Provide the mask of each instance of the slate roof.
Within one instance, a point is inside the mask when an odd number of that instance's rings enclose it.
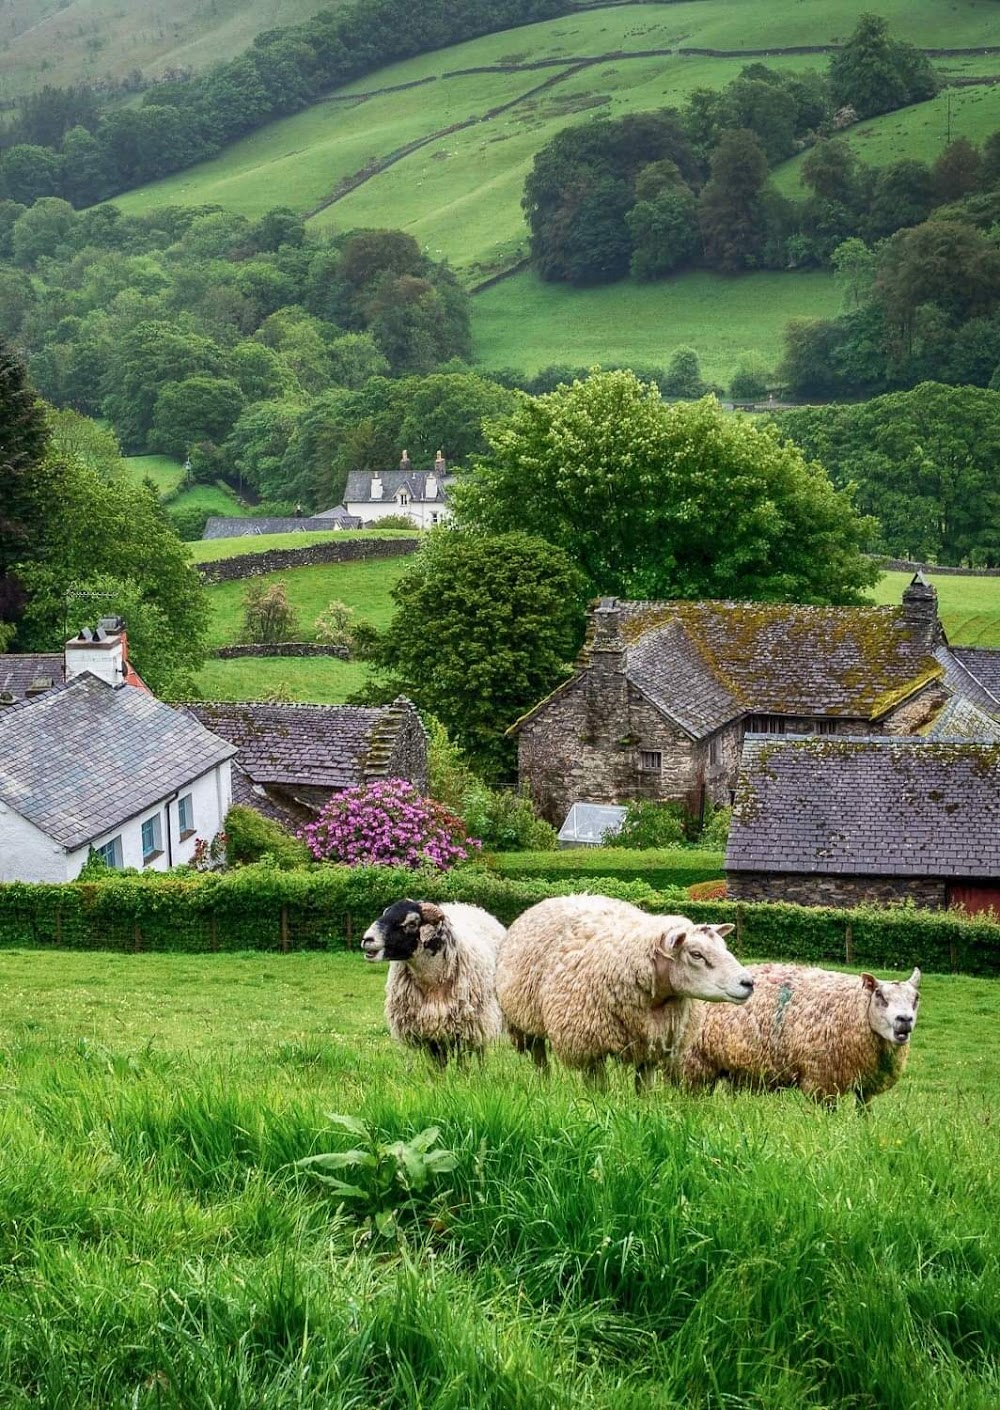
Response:
[[[377,500],[372,500],[371,483],[375,476],[373,472],[351,471],[348,475],[344,498],[345,504],[358,503],[385,503],[393,500],[401,488],[408,488],[412,502],[443,503],[447,500],[447,488],[453,482],[454,476],[443,476],[430,471],[411,470],[407,471],[396,470],[379,473],[383,488],[381,497]],[[436,482],[435,494],[428,499],[425,483],[432,474]]]
[[[994,713],[1000,711],[1000,650],[972,647],[949,647],[951,654],[963,671],[974,680],[981,690],[985,691],[993,706]]]
[[[979,708],[971,699],[961,695],[954,695],[949,699],[933,721],[929,728],[921,732],[921,737],[929,739],[953,739],[976,740],[987,742],[1000,742],[1000,718],[990,714]]]
[[[239,750],[239,762],[256,784],[301,785],[343,789],[365,781],[365,761],[375,730],[387,712],[385,708],[296,704],[195,702],[185,707],[206,727],[229,741]]]
[[[65,676],[63,653],[37,654],[0,654],[0,702],[8,694],[19,700],[24,699],[28,689],[32,684],[43,679],[51,680],[55,684],[63,683]]]
[[[335,531],[362,527],[362,520],[357,516],[349,515],[345,509],[325,511],[322,515],[291,517],[239,517],[209,516],[202,536],[203,540],[253,536],[278,533]]]
[[[115,689],[87,671],[23,708],[0,712],[0,801],[29,820],[66,849],[75,849],[106,833],[190,783],[237,751],[184,713],[167,706],[147,692],[126,686]]]
[[[749,734],[745,740],[726,861],[726,871],[782,872],[927,877],[1000,878],[1000,745],[906,737],[793,739]]]

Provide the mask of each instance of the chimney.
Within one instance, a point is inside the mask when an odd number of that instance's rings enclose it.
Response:
[[[383,483],[379,474],[373,474],[371,482],[370,496],[372,500],[381,500],[383,496]]]
[[[127,673],[124,633],[119,629],[110,631],[100,624],[95,630],[83,628],[79,634],[65,643],[64,655],[65,663],[65,677],[67,682],[83,672],[90,672],[114,688],[124,686]],[[119,621],[122,619],[102,619],[108,621]]]
[[[586,680],[590,732],[595,739],[607,742],[630,734],[625,640],[621,628],[621,615],[617,598],[601,598],[593,614],[593,629]]]
[[[444,476],[446,473],[446,462],[440,449],[436,453],[434,464],[434,473],[439,476]]]
[[[412,463],[408,455],[408,451],[404,448],[403,450],[399,468],[401,472],[408,473],[412,468]]]
[[[904,619],[907,624],[917,629],[922,629],[929,639],[936,645],[942,635],[942,630],[938,617],[936,588],[924,578],[923,572],[917,571],[902,594],[902,603]]]

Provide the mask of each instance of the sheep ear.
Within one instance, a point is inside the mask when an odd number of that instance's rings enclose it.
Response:
[[[878,982],[872,974],[865,972],[860,975],[862,985],[864,989],[870,992],[874,992],[878,986]]]
[[[723,938],[735,930],[735,925],[731,923],[727,923],[718,925],[712,927],[716,935]]]
[[[920,969],[915,967],[910,976],[908,982],[915,988],[919,988],[922,976]]]
[[[444,918],[444,913],[438,906],[433,903],[427,902],[421,902],[419,908],[422,922],[426,924],[439,924]]]
[[[688,932],[684,928],[674,927],[665,931],[654,943],[654,953],[669,958],[680,950],[686,940]]]

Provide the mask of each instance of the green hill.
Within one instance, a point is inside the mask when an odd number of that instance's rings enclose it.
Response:
[[[175,69],[202,69],[244,51],[260,31],[301,22],[322,9],[336,9],[344,0],[6,0],[0,11],[0,98],[21,94],[48,84],[61,85],[121,80],[138,70],[148,79]]]

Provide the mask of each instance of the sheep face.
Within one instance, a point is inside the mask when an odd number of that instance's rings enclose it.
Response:
[[[893,1045],[901,1046],[907,1043],[916,1022],[921,972],[915,968],[906,982],[880,982],[870,973],[861,974],[862,986],[869,996],[868,1009],[868,1022],[874,1033]]]
[[[653,1001],[673,995],[713,1002],[744,1003],[753,993],[753,979],[749,972],[727,948],[724,937],[735,928],[728,925],[699,925],[686,928],[672,927],[656,940],[653,947]]]
[[[444,913],[435,905],[406,898],[389,905],[363,935],[362,946],[367,961],[410,961],[420,949],[433,954],[444,945],[441,929]]]

